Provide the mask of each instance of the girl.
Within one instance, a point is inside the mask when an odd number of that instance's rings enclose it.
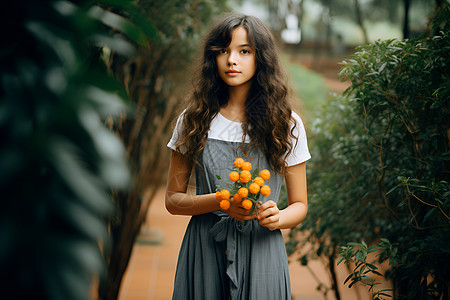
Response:
[[[228,14],[214,25],[206,36],[202,59],[194,73],[194,90],[187,100],[188,106],[179,117],[172,137],[168,145],[172,150],[165,204],[171,214],[192,215],[184,237],[179,255],[174,286],[173,299],[193,299],[197,300],[222,299],[291,299],[288,265],[284,241],[280,230],[295,227],[305,218],[307,211],[307,198],[305,161],[310,158],[303,124],[298,115],[291,110],[288,100],[288,91],[277,54],[274,38],[268,26],[258,18],[237,14]],[[272,192],[270,196],[260,198],[262,204],[254,215],[232,200],[230,208],[224,211],[220,210],[219,203],[215,198],[216,185],[221,185],[216,175],[227,179],[236,157],[241,157],[252,163],[252,169],[269,169],[273,175],[266,181]],[[283,178],[286,183],[289,206],[281,211],[276,207]],[[196,195],[186,194],[191,169],[194,165],[196,177]]]

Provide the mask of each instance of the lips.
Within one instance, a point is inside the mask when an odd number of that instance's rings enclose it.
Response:
[[[229,70],[225,72],[228,76],[236,76],[241,72],[234,70]]]

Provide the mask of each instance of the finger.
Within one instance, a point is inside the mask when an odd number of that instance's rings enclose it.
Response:
[[[261,219],[266,218],[272,215],[278,215],[279,213],[279,211],[277,207],[271,207],[259,213],[258,214],[258,218]]]
[[[260,219],[259,222],[261,222],[263,224],[268,224],[273,222],[277,222],[279,220],[279,216],[277,215],[272,215],[270,216],[269,216],[265,218]]]
[[[278,229],[277,228],[277,226],[273,225],[274,226],[271,225],[266,227],[267,228],[271,231]]]
[[[258,208],[257,212],[258,214],[262,214],[266,212],[269,212],[272,207],[273,206],[263,205],[265,206],[260,206],[262,207]]]
[[[225,212],[229,215],[229,216],[241,221],[244,221],[253,219],[257,218],[256,214],[251,214],[250,216],[250,210],[247,210],[243,208],[235,206],[236,207],[230,207],[230,209]]]
[[[268,208],[276,206],[276,203],[274,201],[270,200],[262,204],[261,205],[258,210],[258,211],[262,211],[268,209]]]
[[[258,217],[254,214],[250,214],[252,215],[246,215],[242,217],[243,222],[244,221],[251,220],[256,218]]]
[[[246,209],[242,207],[237,207],[233,210],[237,213],[243,215],[248,215],[250,214],[250,210]]]
[[[276,224],[277,223],[279,219],[278,216],[272,216],[259,220],[259,225],[267,227],[272,224]]]
[[[253,219],[257,218],[256,217],[256,216],[252,214],[253,215],[236,215],[232,217],[240,221],[247,221]]]
[[[241,206],[238,207],[239,211],[241,211],[243,213],[249,214],[250,213],[250,209],[247,209]]]
[[[241,205],[235,204],[233,203],[230,208],[229,210],[235,212],[239,214],[245,215],[246,214],[248,215],[250,212],[250,210],[248,210],[244,209]]]

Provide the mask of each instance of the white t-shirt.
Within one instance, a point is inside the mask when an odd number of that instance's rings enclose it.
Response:
[[[212,120],[208,134],[208,139],[212,139],[221,140],[229,142],[242,142],[243,130],[240,122],[235,122],[225,118],[222,114],[218,113],[214,119]],[[286,166],[292,166],[304,162],[311,158],[307,144],[307,139],[305,129],[302,121],[298,114],[292,111],[292,116],[296,122],[296,126],[293,132],[294,136],[298,138],[298,140],[292,139],[293,148],[286,160]],[[183,122],[184,110],[183,113],[179,116],[172,136],[167,146],[171,149],[176,151],[175,145],[181,132],[182,124]],[[247,135],[245,142],[250,142],[249,138]],[[291,130],[294,125],[291,121]],[[185,151],[181,148],[181,152]]]

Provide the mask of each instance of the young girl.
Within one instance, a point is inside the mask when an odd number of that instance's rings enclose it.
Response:
[[[239,14],[228,14],[214,25],[206,36],[201,61],[194,72],[194,90],[187,100],[188,106],[179,117],[172,137],[168,145],[172,150],[166,195],[166,208],[172,214],[192,216],[184,237],[179,255],[174,287],[173,299],[193,299],[197,300],[222,299],[242,299],[291,300],[289,270],[284,242],[280,229],[292,228],[302,222],[307,212],[307,196],[305,162],[310,156],[307,146],[305,131],[301,119],[291,110],[288,100],[288,90],[277,54],[274,38],[268,26],[258,18]],[[260,198],[262,204],[254,214],[231,199],[231,208],[222,211],[215,197],[216,186],[221,184],[216,175],[227,179],[235,160],[238,156],[252,163],[252,169],[270,169],[272,176],[264,183],[270,186],[272,192],[269,196]],[[286,183],[289,206],[281,211],[276,207],[283,178]],[[196,195],[187,194],[188,181],[191,170],[195,165]]]

